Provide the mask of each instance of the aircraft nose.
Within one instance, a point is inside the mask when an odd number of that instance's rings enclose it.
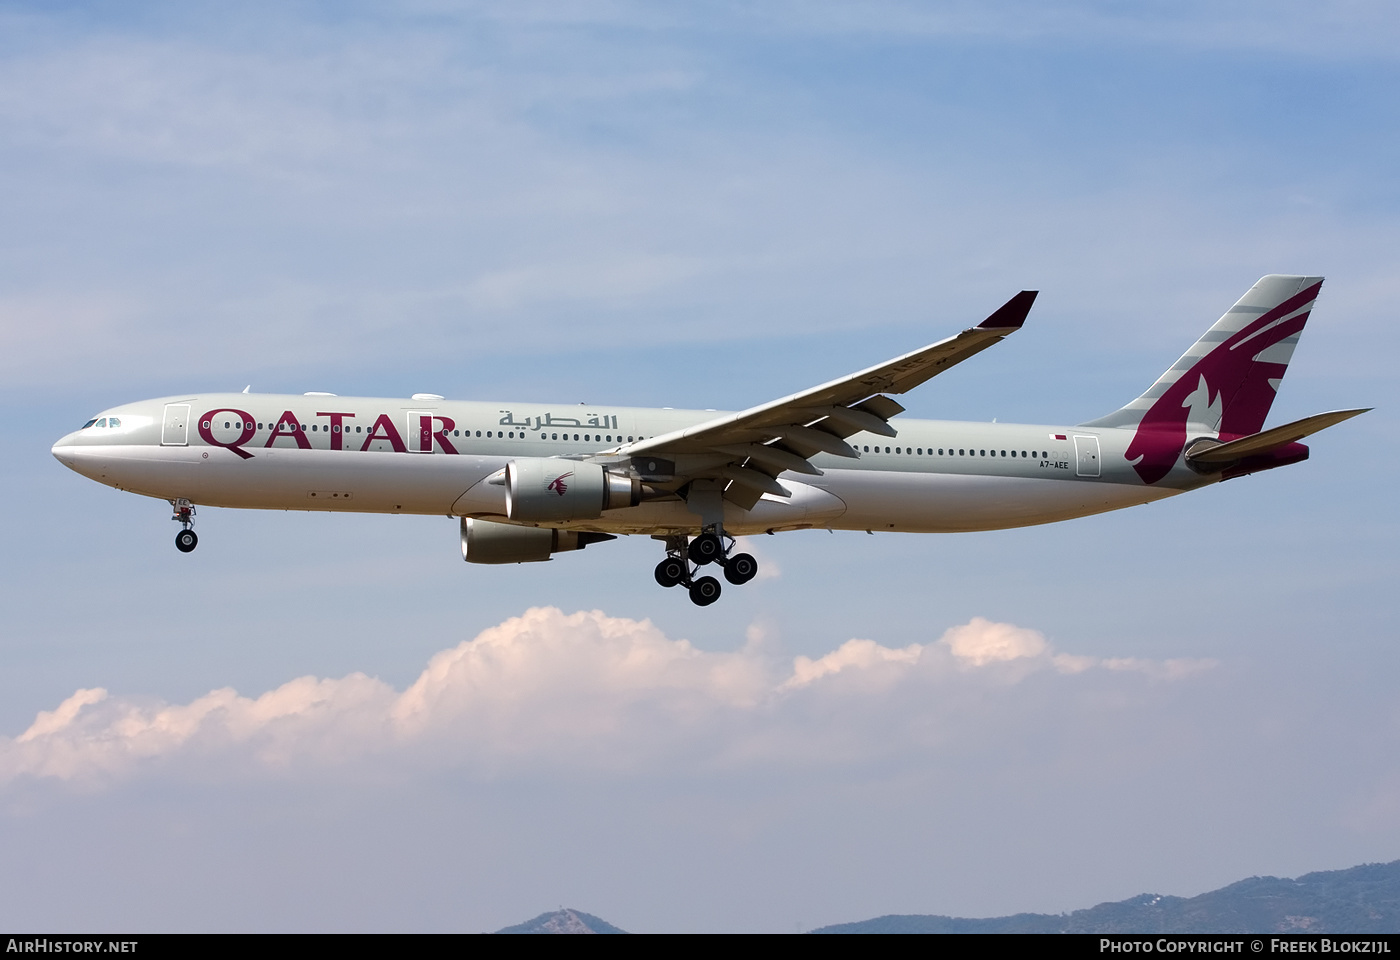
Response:
[[[53,456],[66,466],[71,468],[75,467],[76,461],[75,433],[70,433],[56,442],[51,449]]]

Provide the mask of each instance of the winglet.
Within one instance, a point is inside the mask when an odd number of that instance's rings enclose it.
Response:
[[[1004,328],[1021,328],[1036,298],[1038,291],[1021,291],[977,326],[981,329]]]

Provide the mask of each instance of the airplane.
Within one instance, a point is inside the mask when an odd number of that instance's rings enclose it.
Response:
[[[716,564],[729,584],[746,584],[759,572],[753,555],[734,551],[737,536],[807,529],[921,532],[983,531],[1048,523],[1134,506],[1309,458],[1301,439],[1372,408],[1337,410],[1266,430],[1263,423],[1321,287],[1322,277],[1271,275],[1261,279],[1139,397],[1108,415],[1074,426],[894,419],[906,408],[893,399],[1020,330],[1038,293],[1023,290],[975,326],[918,350],[801,392],[737,412],[526,403],[458,402],[431,393],[400,398],[346,398],[319,392],[294,395],[223,393],[168,397],[111,407],[53,445],[53,456],[77,472],[111,487],[171,502],[180,552],[196,549],[195,506],[441,515],[458,519],[463,560],[488,564],[535,562],[625,535],[648,535],[664,543],[665,555],[653,573],[662,587],[682,586],[700,607],[718,600],[722,585],[702,568]]]

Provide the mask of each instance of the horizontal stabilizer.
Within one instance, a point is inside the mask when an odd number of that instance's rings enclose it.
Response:
[[[1312,416],[1275,428],[1223,443],[1202,440],[1193,444],[1186,454],[1188,460],[1197,463],[1225,463],[1264,454],[1366,412],[1373,408],[1361,408],[1328,412]]]

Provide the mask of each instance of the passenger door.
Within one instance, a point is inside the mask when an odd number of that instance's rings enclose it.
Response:
[[[161,440],[161,445],[188,445],[188,425],[191,404],[165,404]]]
[[[1098,437],[1075,435],[1074,440],[1076,455],[1076,474],[1081,477],[1100,477],[1100,453]]]

